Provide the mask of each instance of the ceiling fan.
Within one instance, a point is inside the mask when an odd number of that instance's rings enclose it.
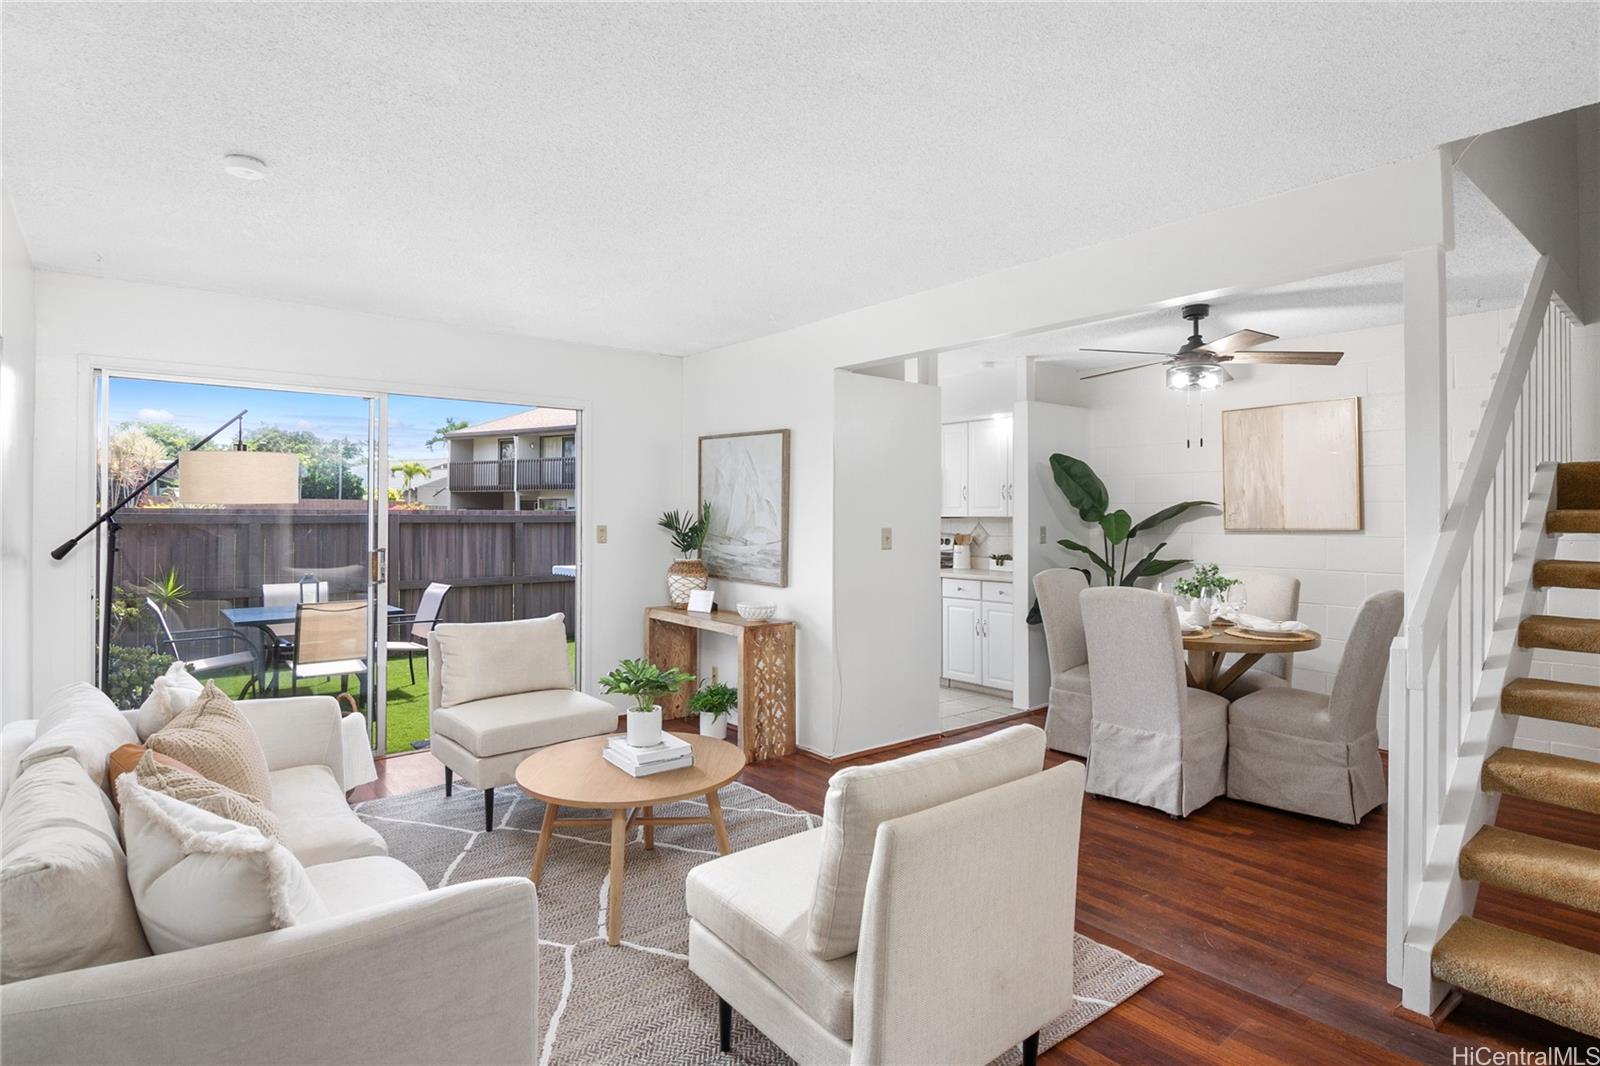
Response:
[[[1210,304],[1191,304],[1181,307],[1182,318],[1192,323],[1191,335],[1178,351],[1169,355],[1151,351],[1099,348],[1086,348],[1081,351],[1164,356],[1161,360],[1081,375],[1082,381],[1154,366],[1165,366],[1167,387],[1176,390],[1213,390],[1232,378],[1224,364],[1262,364],[1330,366],[1338,363],[1344,353],[1327,351],[1258,351],[1257,346],[1279,339],[1274,335],[1248,329],[1240,330],[1209,343],[1202,338],[1199,323],[1209,315]]]

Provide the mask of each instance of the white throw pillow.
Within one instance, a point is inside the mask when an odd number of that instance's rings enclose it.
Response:
[[[429,640],[437,643],[440,659],[440,706],[446,707],[507,694],[573,688],[573,677],[568,659],[564,614],[558,613],[546,617],[506,622],[440,624],[434,628]]]
[[[158,954],[235,939],[324,918],[330,914],[299,861],[287,848],[251,828],[138,785],[135,775],[126,774],[118,779],[129,887],[149,945]]]
[[[150,955],[129,889],[125,861],[109,799],[74,758],[58,757],[40,761],[21,774],[11,786],[0,809],[0,971],[0,981],[20,980]]]
[[[139,742],[134,728],[108,697],[90,684],[79,682],[60,688],[48,699],[44,713],[39,716],[36,737],[19,759],[19,772],[44,759],[65,755],[75,759],[99,788],[105,789],[107,758],[120,746]]]
[[[201,681],[188,671],[185,662],[175,660],[164,674],[153,682],[151,690],[139,709],[136,725],[138,735],[141,742],[163,727],[176,715],[187,709],[202,694],[204,687]]]

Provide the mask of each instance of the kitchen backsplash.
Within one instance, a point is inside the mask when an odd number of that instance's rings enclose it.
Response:
[[[997,554],[1011,554],[1013,545],[1013,531],[1011,518],[942,518],[941,523],[941,534],[972,534],[974,568],[982,569],[990,565],[989,555]]]

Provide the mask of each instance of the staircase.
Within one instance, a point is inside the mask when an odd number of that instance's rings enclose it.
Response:
[[[1390,857],[1390,980],[1401,987],[1403,1008],[1422,1017],[1438,1011],[1452,987],[1465,990],[1600,1039],[1600,953],[1472,917],[1480,885],[1517,893],[1561,909],[1600,914],[1600,832],[1593,847],[1512,831],[1495,824],[1503,795],[1600,816],[1600,763],[1511,746],[1523,718],[1568,723],[1594,738],[1580,743],[1600,748],[1600,686],[1530,676],[1535,651],[1550,650],[1600,661],[1600,618],[1547,613],[1548,589],[1600,590],[1600,562],[1555,558],[1562,538],[1600,535],[1600,462],[1565,462],[1570,451],[1570,366],[1573,317],[1557,295],[1551,264],[1542,258],[1533,276],[1483,420],[1421,587],[1391,658]]]

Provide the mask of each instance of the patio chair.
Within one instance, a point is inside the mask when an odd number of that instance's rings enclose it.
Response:
[[[292,690],[297,690],[299,680],[338,676],[341,681],[341,692],[347,691],[350,675],[356,675],[358,684],[358,697],[363,707],[367,706],[366,694],[369,642],[368,604],[364,599],[324,603],[302,603],[297,606],[294,629],[294,659],[286,664],[290,672]]]
[[[163,646],[174,659],[184,662],[187,669],[198,678],[211,677],[245,668],[251,673],[249,679],[240,692],[241,697],[258,686],[261,678],[260,661],[256,648],[242,633],[230,628],[216,628],[173,631],[161,607],[150,597],[145,597],[145,604],[156,617],[159,629],[158,645]],[[244,650],[223,652],[194,659],[184,653],[182,646],[188,644],[240,644]]]
[[[388,640],[387,653],[390,658],[403,654],[407,659],[411,682],[416,682],[414,663],[417,654],[426,656],[428,649],[428,639],[434,627],[439,622],[444,600],[452,588],[449,584],[435,582],[427,585],[414,615],[404,615],[391,619],[389,625],[407,627],[411,640]]]
[[[262,605],[266,607],[291,607],[303,602],[320,603],[329,601],[329,583],[325,580],[302,580],[292,582],[262,583]],[[267,625],[263,635],[270,639],[270,646],[265,648],[266,669],[272,671],[274,687],[277,681],[277,672],[281,665],[294,659],[294,622]]]

